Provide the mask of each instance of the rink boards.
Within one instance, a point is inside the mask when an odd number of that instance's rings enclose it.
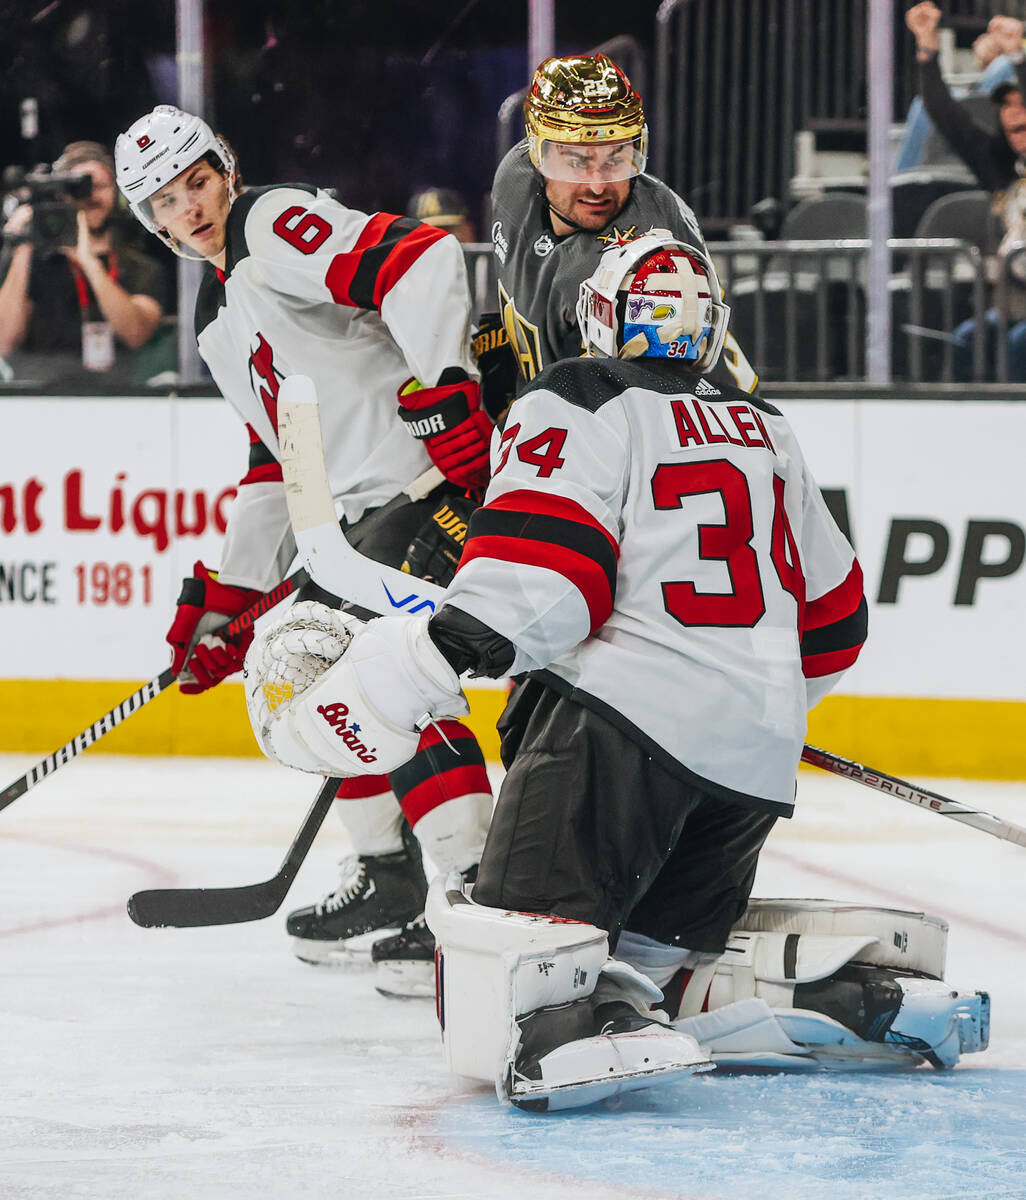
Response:
[[[844,679],[843,694],[830,697],[811,715],[809,741],[893,772],[1026,779],[1026,569],[1026,491],[1021,462],[1026,436],[1026,405],[1009,401],[823,400],[776,400],[790,418],[833,511],[854,542],[865,574],[871,634],[860,661]],[[0,749],[45,754],[162,670],[167,660],[163,638],[180,584],[198,558],[214,567],[235,482],[245,473],[247,441],[240,424],[223,402],[205,398],[37,398],[2,398],[6,429],[0,468]],[[103,749],[130,753],[255,754],[238,684],[227,684],[202,697],[163,695],[103,741]],[[493,757],[498,749],[493,727],[505,693],[500,686],[472,689],[473,722]]]

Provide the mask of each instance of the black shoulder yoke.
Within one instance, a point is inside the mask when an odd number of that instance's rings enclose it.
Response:
[[[693,373],[681,361],[656,358],[642,358],[624,361],[615,359],[582,357],[562,360],[544,369],[524,389],[521,395],[540,388],[554,392],[568,403],[593,412],[628,389],[636,388],[667,395],[694,395],[706,402],[745,402],[771,415],[780,415],[776,408],[757,396],[722,382],[712,383],[704,376]]]

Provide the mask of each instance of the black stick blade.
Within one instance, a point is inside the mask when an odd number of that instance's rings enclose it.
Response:
[[[291,879],[280,881],[276,878],[266,882],[238,887],[181,889],[156,889],[137,892],[128,901],[128,914],[134,923],[145,928],[177,927],[184,928],[241,923],[262,919],[276,912],[287,893]]]
[[[337,793],[340,778],[328,778],[324,782],[293,841],[278,873],[268,881],[235,887],[212,888],[152,889],[134,893],[127,902],[128,914],[135,924],[148,928],[174,927],[187,928],[249,922],[271,916],[280,907]]]

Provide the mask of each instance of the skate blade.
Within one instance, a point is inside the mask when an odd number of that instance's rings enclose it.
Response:
[[[435,999],[435,974],[433,961],[422,962],[391,961],[393,962],[377,962],[374,983],[375,988],[380,994],[390,997],[404,999]]]
[[[542,1082],[517,1079],[507,1094],[512,1105],[531,1111],[558,1111],[565,1108],[581,1107],[628,1092],[675,1081],[684,1077],[714,1070],[716,1065],[709,1060],[689,1064],[670,1064],[654,1067],[649,1071],[635,1071],[627,1075],[608,1074],[601,1077],[564,1084],[546,1085]]]
[[[290,941],[293,952],[298,959],[311,965],[324,966],[347,970],[368,970],[372,966],[370,952],[374,943],[384,937],[393,936],[401,930],[399,926],[377,929],[349,939],[333,941],[292,937]]]

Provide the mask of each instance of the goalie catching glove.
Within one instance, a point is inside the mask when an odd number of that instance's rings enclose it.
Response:
[[[482,490],[489,479],[489,452],[493,424],[481,408],[480,386],[458,368],[448,368],[442,372],[437,386],[425,387],[415,379],[408,380],[399,390],[399,414],[411,435],[422,441],[432,461],[450,481],[467,490]]]
[[[223,583],[198,560],[194,565],[194,575],[183,580],[174,620],[165,638],[172,649],[172,668],[178,678],[180,691],[187,694],[199,693],[212,687],[241,668],[247,648],[254,638],[251,627],[230,642],[219,636],[213,636],[213,632],[250,606],[260,595],[259,591]]]
[[[415,755],[423,728],[437,717],[466,715],[470,710],[456,674],[428,636],[427,618],[381,617],[366,624],[316,602],[302,602],[258,637],[246,657],[245,678],[248,714],[260,747],[273,760],[302,771],[329,776],[377,775],[390,772]]]

